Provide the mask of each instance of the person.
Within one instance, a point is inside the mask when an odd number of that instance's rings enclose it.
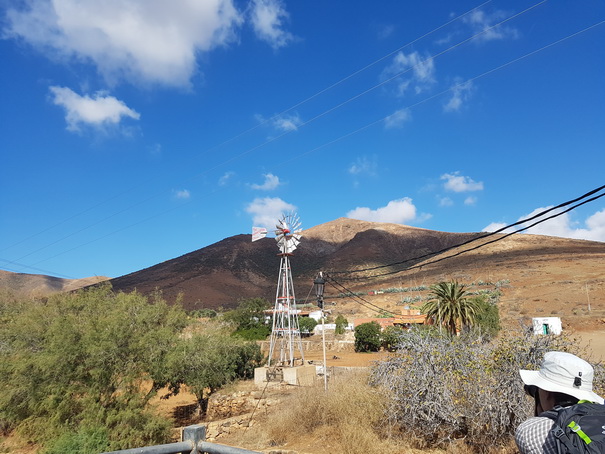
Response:
[[[604,399],[592,391],[594,368],[587,362],[571,353],[552,351],[546,353],[539,371],[525,370],[519,370],[525,390],[534,400],[534,416],[519,425],[515,434],[515,440],[521,454],[544,454],[557,453],[556,439],[550,431],[555,421],[541,414],[552,409],[556,406],[567,407],[580,402],[591,402],[603,404]]]

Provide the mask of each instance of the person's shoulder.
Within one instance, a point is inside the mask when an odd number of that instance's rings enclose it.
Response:
[[[538,416],[530,418],[519,425],[515,434],[515,440],[519,449],[522,454],[541,454],[549,451],[545,449],[545,442],[547,445],[547,438],[554,422],[553,420],[547,417]]]

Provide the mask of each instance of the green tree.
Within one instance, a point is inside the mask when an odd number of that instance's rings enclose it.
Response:
[[[421,311],[429,317],[433,319],[436,325],[445,327],[447,331],[450,335],[455,336],[457,332],[457,327],[458,323],[462,329],[474,324],[478,308],[476,300],[467,297],[467,293],[464,284],[461,284],[456,281],[441,282],[430,287],[430,299],[422,306]]]
[[[103,432],[111,449],[166,442],[170,435],[169,423],[151,412],[148,404],[151,397],[169,380],[163,369],[168,355],[186,323],[186,316],[181,308],[168,306],[158,293],[150,300],[139,294],[114,293],[108,284],[75,293],[57,295],[42,301],[22,301],[7,310],[3,309],[0,318],[0,426],[17,430],[30,441],[42,443],[79,432],[79,444],[86,445],[82,438],[93,432],[98,445],[103,445]]]
[[[381,334],[381,344],[384,349],[389,351],[393,351],[397,350],[401,337],[404,331],[402,327],[396,326],[389,326],[384,329]]]
[[[374,321],[366,323],[358,325],[355,329],[355,340],[354,344],[356,352],[372,352],[379,351],[381,346],[380,334],[381,330],[380,326],[377,322]]]
[[[299,317],[298,322],[299,320],[299,326],[301,333],[301,334],[305,334],[312,335],[313,333],[314,328],[317,326],[318,322],[314,319],[310,317]]]
[[[250,340],[264,340],[271,332],[271,328],[267,319],[265,311],[270,308],[270,303],[266,300],[262,298],[249,298],[240,301],[237,308],[227,312],[224,315],[224,319],[230,323],[235,327],[234,335]]]
[[[490,338],[494,337],[501,329],[498,307],[488,299],[484,294],[475,298],[475,302],[477,306],[477,310],[475,318],[474,327],[479,330],[480,333]]]
[[[336,318],[335,323],[336,327],[335,328],[335,334],[339,335],[340,334],[344,334],[348,325],[348,321],[343,315],[339,314]]]
[[[231,336],[224,329],[207,325],[201,333],[195,333],[190,337],[181,339],[178,347],[174,349],[168,360],[168,367],[173,378],[169,386],[173,394],[178,394],[182,385],[186,385],[191,392],[195,395],[199,406],[200,415],[204,415],[207,410],[209,397],[220,388],[237,379],[253,378],[254,368],[260,366],[264,361],[259,345]]]

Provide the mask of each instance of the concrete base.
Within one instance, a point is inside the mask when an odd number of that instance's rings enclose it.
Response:
[[[266,382],[286,383],[291,385],[306,386],[312,386],[316,378],[316,367],[313,365],[302,365],[304,366],[286,367],[281,367],[276,370],[274,368],[262,367],[256,368],[254,376],[255,385],[260,387],[265,386]]]

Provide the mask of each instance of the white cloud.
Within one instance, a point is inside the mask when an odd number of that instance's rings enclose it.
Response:
[[[411,198],[407,197],[391,201],[385,206],[374,210],[367,207],[358,207],[348,212],[346,216],[350,218],[374,222],[398,223],[401,224],[413,221],[418,221],[416,210]],[[421,218],[425,219],[430,216],[424,214]]]
[[[443,108],[445,112],[455,112],[459,111],[462,107],[463,103],[469,100],[473,88],[472,81],[468,81],[464,82],[458,82],[451,87],[451,91],[452,95],[448,102],[444,106]]]
[[[377,35],[380,40],[386,39],[392,36],[394,33],[396,29],[394,25],[389,24],[387,25],[383,25],[379,26],[378,30]]]
[[[388,129],[399,128],[403,126],[407,122],[411,120],[411,114],[409,109],[401,109],[396,111],[385,119],[385,128]]]
[[[168,2],[164,0],[114,0],[92,1],[68,0],[38,0],[19,3],[28,5],[22,9],[8,9],[5,33],[9,36],[22,38],[45,53],[92,62],[107,81],[112,82],[124,79],[136,84],[143,83],[157,83],[170,86],[188,87],[190,79],[197,69],[196,55],[235,40],[235,29],[244,21],[231,0],[177,0]]]
[[[118,125],[124,116],[137,120],[140,118],[139,113],[129,108],[121,101],[112,96],[107,96],[102,92],[98,92],[92,97],[87,95],[81,96],[70,89],[65,87],[51,86],[50,90],[53,96],[53,104],[63,107],[66,112],[67,129],[71,131],[79,131],[82,124],[97,127],[102,127],[108,125]]]
[[[453,206],[454,203],[452,199],[448,197],[440,197],[439,200],[439,206],[443,207],[452,206]]]
[[[478,191],[483,190],[483,182],[476,182],[469,177],[460,175],[459,172],[455,172],[443,174],[440,178],[441,180],[445,180],[444,187],[447,190],[459,193],[460,192],[465,192]]]
[[[355,162],[351,164],[347,170],[352,175],[362,175],[375,176],[377,173],[377,169],[378,165],[374,156],[372,159],[370,159],[364,156],[362,157],[358,157]]]
[[[228,184],[228,182],[232,179],[235,174],[235,172],[231,171],[227,171],[220,177],[218,183],[220,186],[224,186]]]
[[[464,204],[468,206],[472,206],[476,204],[477,200],[477,198],[473,196],[469,196],[464,200]]]
[[[280,132],[285,132],[285,133],[298,130],[298,127],[304,123],[298,114],[294,113],[289,115],[284,114],[282,115],[276,115],[270,118],[266,118],[260,114],[255,114],[255,119],[262,125],[270,125],[275,129]]]
[[[294,131],[298,130],[298,127],[303,123],[299,116],[296,114],[294,115],[284,116],[280,116],[273,119],[273,124],[276,129],[286,132]]]
[[[475,38],[476,41],[485,42],[495,40],[500,40],[510,38],[514,39],[518,38],[519,34],[518,30],[509,26],[501,25],[493,26],[505,18],[505,13],[502,11],[496,11],[491,14],[489,14],[482,10],[476,10],[464,17],[463,21],[470,26],[474,34],[482,33]]]
[[[285,213],[291,212],[296,210],[295,206],[286,202],[279,198],[255,198],[246,208],[246,212],[252,215],[254,226],[267,228],[269,230],[274,230],[277,222],[281,216]]]
[[[177,199],[187,200],[188,199],[191,197],[190,191],[186,189],[182,189],[184,190],[178,190],[174,191],[174,194]]]
[[[494,232],[503,228],[508,224],[493,222],[495,223],[491,223],[483,229],[482,228],[482,232]],[[502,232],[503,233],[509,233],[511,229],[507,229]]]
[[[435,67],[434,60],[429,57],[423,57],[417,52],[413,52],[407,55],[400,51],[394,58],[392,63],[385,71],[383,77],[388,78],[401,74],[402,78],[398,82],[398,95],[403,96],[411,87],[417,95],[418,94],[430,88],[435,82]],[[410,72],[412,76],[404,76]]]
[[[293,39],[293,35],[283,29],[283,21],[288,19],[288,14],[280,0],[253,0],[251,12],[251,21],[255,32],[258,38],[268,43],[275,49],[286,46]]]
[[[269,173],[270,174],[264,174],[265,181],[261,184],[252,184],[250,188],[257,190],[262,190],[266,191],[275,189],[281,184],[279,178],[273,174]]]
[[[580,239],[605,242],[605,209],[604,209],[593,214],[586,219],[584,223],[584,227],[576,227],[577,223],[572,222],[568,212],[532,227],[523,233],[527,233],[554,236],[575,239]],[[507,225],[500,223],[491,223],[482,230],[485,232],[492,232]],[[519,221],[533,216],[552,207],[538,208],[527,215],[519,218]],[[541,219],[541,217],[513,228],[515,230],[507,229],[502,233],[507,233],[529,225]],[[560,209],[548,213],[542,218],[551,216],[562,210]]]

